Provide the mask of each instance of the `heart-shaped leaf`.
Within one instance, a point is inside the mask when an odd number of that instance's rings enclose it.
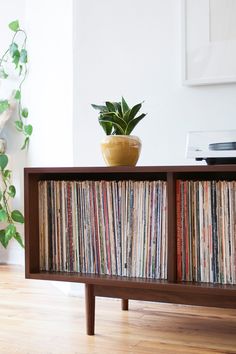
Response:
[[[24,221],[24,216],[22,214],[19,210],[13,210],[11,214],[12,219],[16,222],[22,223],[23,225]]]
[[[14,21],[13,21],[8,25],[11,30],[15,32],[17,32],[19,29],[19,22],[20,21],[16,20]]]

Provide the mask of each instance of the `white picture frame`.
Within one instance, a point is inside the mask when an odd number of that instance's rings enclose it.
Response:
[[[232,83],[236,82],[236,0],[182,0],[182,40],[183,44],[182,53],[182,80],[184,85],[206,85],[213,84]]]

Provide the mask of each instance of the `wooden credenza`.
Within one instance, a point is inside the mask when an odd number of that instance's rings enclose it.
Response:
[[[173,303],[181,304],[210,306],[226,308],[236,308],[236,285],[232,279],[230,283],[226,281],[204,281],[180,279],[179,275],[181,268],[181,249],[184,253],[186,245],[179,245],[182,233],[183,241],[185,238],[184,229],[188,230],[188,239],[185,240],[188,245],[186,262],[196,271],[197,259],[193,254],[197,245],[191,249],[191,234],[185,213],[189,211],[187,205],[183,211],[178,210],[181,200],[189,200],[184,193],[181,197],[177,189],[178,181],[206,182],[223,181],[230,182],[236,181],[236,165],[223,165],[219,166],[186,166],[112,167],[44,168],[26,168],[24,173],[25,193],[25,250],[26,278],[35,279],[76,282],[85,284],[87,324],[87,334],[94,335],[95,303],[96,296],[118,298],[122,299],[122,310],[128,310],[128,299]],[[40,262],[42,255],[40,235],[42,221],[40,217],[40,208],[39,181],[155,181],[160,180],[166,182],[167,228],[168,235],[166,239],[167,255],[167,279],[157,279],[150,277],[144,277],[86,273],[82,272],[42,270]],[[215,234],[205,247],[211,258],[216,256],[216,248],[213,255],[209,247],[214,248],[214,241],[220,244],[219,237],[228,237],[222,241],[225,246],[230,242],[230,265],[225,267],[230,267],[233,278],[235,280],[236,262],[236,236],[233,230],[234,216],[233,210],[227,217],[227,221],[232,228],[226,236],[217,235],[217,230],[210,231],[208,238]],[[233,198],[234,190],[230,190],[228,198]],[[214,271],[212,266],[208,263],[209,273]],[[214,215],[212,213],[210,221],[214,224]],[[227,254],[221,251],[221,262],[223,256]],[[203,239],[199,236],[199,243]],[[184,215],[186,221],[182,221]],[[186,266],[182,263],[182,268]],[[228,268],[224,271],[228,273]]]

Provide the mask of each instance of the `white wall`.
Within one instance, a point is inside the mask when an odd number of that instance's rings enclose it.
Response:
[[[72,46],[73,36],[73,17],[72,0],[26,0],[26,18],[27,28],[29,35],[29,45],[30,67],[27,83],[29,106],[34,130],[28,155],[28,165],[41,167],[52,166],[73,166],[73,91],[73,50]],[[72,294],[72,284],[60,282],[51,283],[67,294]],[[82,292],[82,288],[80,285],[78,292]]]
[[[26,0],[26,18],[27,30],[29,34],[29,49],[30,65],[28,78],[27,82],[29,109],[34,131],[28,156],[28,164],[31,166],[73,166],[73,160],[72,128],[73,114],[73,68],[72,31],[73,27],[72,14],[72,0]]]
[[[18,19],[28,34],[29,72],[24,87],[24,104],[29,108],[29,118],[34,130],[27,155],[27,166],[69,166],[73,165],[72,125],[73,121],[73,67],[72,32],[73,28],[72,13],[72,0],[9,0],[0,2],[0,13],[2,14],[0,24],[0,51],[10,44],[11,32],[7,26],[13,20]],[[14,179],[18,192],[15,204],[23,209],[23,168],[26,164],[25,154],[20,151],[21,142],[19,136],[15,133],[13,125],[14,116],[4,131],[4,136],[8,142],[8,153],[11,159],[11,165],[14,172]],[[0,262],[18,263],[22,264],[24,253],[18,246],[12,243],[6,253],[0,247]],[[0,95],[5,94],[1,90]]]
[[[0,135],[2,137],[7,140],[7,148],[6,152],[9,158],[9,165],[12,172],[12,177],[17,193],[12,206],[23,211],[23,199],[24,195],[23,190],[23,168],[26,162],[26,154],[20,150],[24,139],[17,132],[14,126],[14,122],[16,119],[16,114],[14,114],[9,121],[8,121]],[[24,25],[25,4],[25,0],[9,0],[7,1],[0,1],[0,12],[1,16],[0,23],[0,51],[1,55],[5,52],[9,45],[12,38],[13,32],[8,28],[8,24],[18,18],[20,25]],[[11,240],[6,251],[0,244],[0,262],[4,263],[23,264],[24,258],[24,252],[15,240]],[[9,80],[6,82],[2,81],[0,84],[0,99],[6,99],[11,93],[13,88],[12,83],[14,86],[14,78],[9,84]],[[22,225],[19,225],[18,229],[23,236],[23,231]],[[23,88],[22,100],[24,104],[25,93]]]
[[[74,53],[75,57],[75,91],[74,150],[76,165],[104,165],[101,155],[99,144],[103,136],[103,132],[97,121],[96,112],[91,108],[90,103],[101,103],[107,100],[118,100],[123,94],[131,105],[144,100],[143,111],[149,113],[133,132],[142,139],[143,148],[138,165],[191,164],[195,161],[185,159],[185,153],[186,133],[191,130],[235,129],[236,106],[235,101],[235,84],[195,87],[183,87],[181,81],[181,0],[75,0],[75,29],[76,33]]]

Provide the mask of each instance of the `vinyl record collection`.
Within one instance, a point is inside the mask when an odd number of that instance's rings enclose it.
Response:
[[[167,214],[166,181],[134,181],[129,180],[115,181],[95,180],[75,181],[48,181],[39,181],[39,219],[40,251],[40,270],[51,271],[74,272],[108,275],[162,279],[167,279]]]
[[[176,189],[177,211],[177,278],[181,281],[190,281],[229,284],[236,284],[236,181],[185,181],[177,180]]]

